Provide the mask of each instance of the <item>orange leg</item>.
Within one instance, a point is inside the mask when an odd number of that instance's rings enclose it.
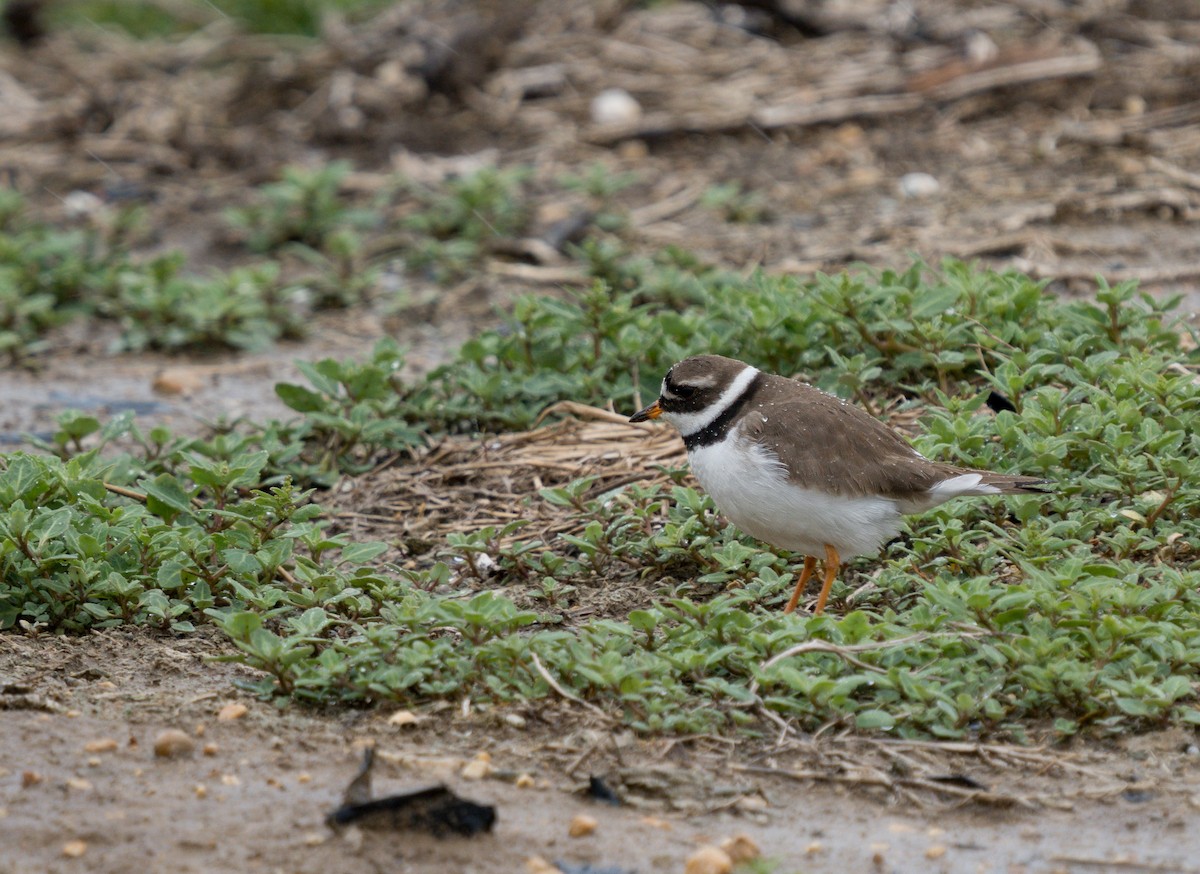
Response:
[[[803,569],[800,576],[792,596],[784,610],[784,614],[789,614],[795,611],[799,600],[807,583],[810,578],[815,567],[816,559],[811,556],[806,556]]]
[[[815,606],[814,615],[819,615],[823,612],[833,582],[837,575],[840,565],[840,557],[836,549],[831,544],[825,544],[826,556],[824,581]]]

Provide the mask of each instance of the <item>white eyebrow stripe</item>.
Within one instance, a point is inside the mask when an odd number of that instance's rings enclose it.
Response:
[[[717,381],[715,375],[708,373],[693,381],[686,383],[689,387],[700,388],[709,388],[715,386]]]

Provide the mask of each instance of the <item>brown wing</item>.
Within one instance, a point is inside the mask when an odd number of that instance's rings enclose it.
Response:
[[[855,406],[807,385],[777,377],[768,379],[750,402],[741,429],[744,436],[776,454],[789,472],[792,482],[831,493],[854,496],[880,494],[902,498],[927,491],[933,484],[962,472],[960,468],[929,461],[917,453],[902,436]]]

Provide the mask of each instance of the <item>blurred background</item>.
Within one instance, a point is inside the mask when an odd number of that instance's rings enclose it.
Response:
[[[383,335],[398,336],[418,372],[435,364],[524,292],[567,293],[601,277],[620,289],[623,258],[668,258],[747,274],[755,269],[804,275],[860,263],[888,269],[951,257],[1029,273],[1063,294],[1090,294],[1098,275],[1200,308],[1200,6],[1189,0],[914,0],[765,0],[743,3],[487,0],[242,0],[115,2],[10,0],[0,67],[0,169],[4,183],[0,351],[8,368],[0,433],[40,427],[62,407],[125,401],[150,411],[175,394],[190,397],[189,414],[236,416],[256,407],[297,358],[353,354]]]

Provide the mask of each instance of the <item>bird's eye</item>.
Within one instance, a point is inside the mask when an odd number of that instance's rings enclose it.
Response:
[[[693,385],[683,384],[672,386],[672,392],[682,398],[688,398],[693,396],[697,390],[697,387]]]

